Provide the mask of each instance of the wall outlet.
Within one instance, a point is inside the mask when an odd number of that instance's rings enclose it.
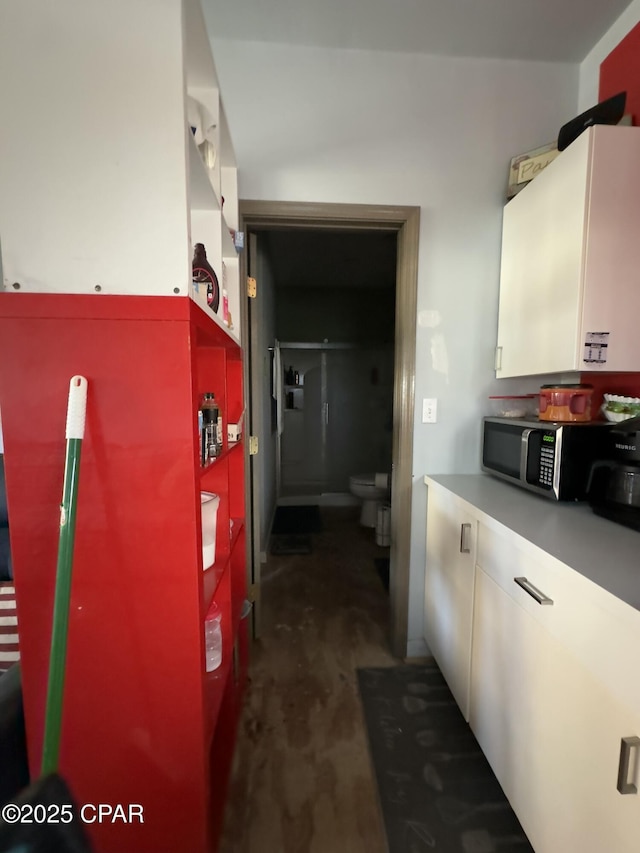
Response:
[[[422,423],[435,423],[437,420],[437,399],[433,398],[423,398]]]

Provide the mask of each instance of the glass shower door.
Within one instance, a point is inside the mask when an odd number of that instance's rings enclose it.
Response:
[[[390,472],[392,446],[393,357],[391,352],[384,354],[378,349],[309,345],[305,348],[286,350],[283,346],[283,365],[294,365],[300,374],[301,389],[293,389],[293,410],[285,408],[283,433],[281,439],[281,488],[283,496],[301,495],[348,494],[350,475],[379,471]]]

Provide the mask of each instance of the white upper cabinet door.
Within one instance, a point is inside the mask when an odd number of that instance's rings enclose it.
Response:
[[[640,128],[596,125],[583,133],[504,208],[496,370],[497,378],[571,371],[636,371],[640,369],[640,338],[633,327],[640,305],[637,275],[640,259]]]

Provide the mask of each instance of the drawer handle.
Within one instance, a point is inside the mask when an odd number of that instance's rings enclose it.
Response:
[[[525,577],[515,577],[514,581],[540,605],[552,605],[554,604],[553,600],[548,597],[537,588]]]
[[[470,554],[471,550],[467,542],[467,536],[471,531],[471,523],[462,523],[460,533],[460,553]]]
[[[637,794],[637,785],[629,781],[629,772],[631,764],[631,751],[640,747],[640,738],[636,736],[626,737],[621,739],[620,758],[618,774],[617,789],[621,794]]]

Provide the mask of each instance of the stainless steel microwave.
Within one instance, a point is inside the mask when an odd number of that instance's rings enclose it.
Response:
[[[606,436],[611,424],[598,422],[580,423],[564,423],[494,417],[485,417],[483,421],[482,448],[482,470],[553,500],[585,500],[587,483],[592,462],[602,457],[606,450]]]

